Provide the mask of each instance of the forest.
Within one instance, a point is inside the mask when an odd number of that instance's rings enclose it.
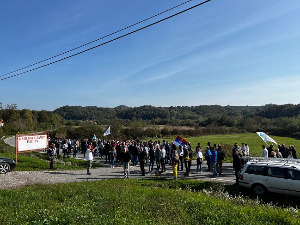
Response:
[[[228,106],[212,105],[157,107],[146,105],[138,107],[128,107],[123,105],[113,108],[90,106],[64,106],[51,111],[42,110],[38,111],[26,109],[18,110],[15,104],[3,106],[0,102],[0,120],[2,119],[4,125],[0,130],[0,137],[6,135],[18,133],[24,133],[36,131],[49,131],[52,136],[63,133],[67,138],[88,138],[95,133],[101,136],[109,125],[113,131],[110,138],[120,138],[125,139],[149,137],[161,137],[173,135],[195,136],[211,134],[220,134],[241,133],[261,131],[267,132],[274,135],[286,136],[299,138],[300,134],[299,130],[300,124],[300,104],[287,104],[281,105],[269,104],[262,106]]]

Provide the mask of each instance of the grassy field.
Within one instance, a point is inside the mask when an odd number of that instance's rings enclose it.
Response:
[[[15,190],[0,190],[0,197],[0,224],[173,224],[269,224],[299,224],[300,218],[300,212],[295,208],[288,207],[284,208],[271,204],[263,204],[259,201],[245,198],[241,196],[232,196],[224,191],[224,185],[216,183],[180,180],[176,181],[168,181],[159,179],[153,180],[130,180],[110,180],[64,184],[32,186]]]
[[[256,133],[245,133],[241,134],[237,134],[219,135],[209,135],[205,136],[185,138],[183,135],[182,138],[183,138],[191,143],[193,150],[199,142],[201,145],[202,151],[204,151],[208,141],[211,145],[216,144],[221,144],[224,148],[227,154],[231,156],[231,149],[234,143],[238,143],[239,146],[241,146],[241,143],[247,143],[250,149],[250,156],[261,156],[262,152],[262,145],[266,145],[266,147],[273,143],[269,142],[265,143]],[[270,136],[279,144],[285,144],[287,148],[290,145],[294,145],[297,152],[300,148],[300,140],[292,138],[275,136]],[[174,138],[164,139],[170,141],[174,141],[176,137],[174,135]],[[274,147],[278,147],[275,145],[274,143]]]

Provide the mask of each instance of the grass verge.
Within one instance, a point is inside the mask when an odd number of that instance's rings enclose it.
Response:
[[[48,161],[47,158],[47,154],[45,153],[33,152],[29,153],[19,154],[18,155],[17,165],[14,171],[39,171],[48,170],[50,166]],[[55,160],[54,167],[59,170],[73,170],[86,169],[87,165],[86,161],[68,157],[64,158],[60,156],[56,159]],[[2,141],[0,141],[0,157],[4,157],[14,159],[15,161],[15,148],[12,147],[6,144]],[[97,163],[93,163],[92,167],[96,168],[101,166]]]
[[[0,224],[119,224],[299,224],[300,212],[295,208],[283,208],[270,203],[265,205],[256,199],[252,200],[238,196],[234,197],[224,190],[224,185],[214,183],[197,181],[165,181],[160,179],[156,180],[116,180],[49,185],[41,185],[12,190],[0,190],[0,201],[2,205],[0,209]]]

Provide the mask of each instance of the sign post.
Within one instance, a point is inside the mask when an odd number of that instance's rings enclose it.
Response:
[[[49,146],[48,135],[48,133],[33,133],[29,134],[17,134],[16,137],[16,164],[17,162],[17,154],[20,153],[24,153],[28,152],[37,151],[47,150]]]

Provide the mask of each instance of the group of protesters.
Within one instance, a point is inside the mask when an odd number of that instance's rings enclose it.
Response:
[[[120,141],[110,140],[105,142],[104,140],[99,139],[90,141],[86,140],[82,140],[80,148],[81,152],[86,155],[86,159],[88,162],[88,169],[87,174],[90,174],[90,168],[93,157],[105,158],[105,163],[110,164],[111,168],[115,167],[116,163],[122,164],[124,171],[124,177],[130,177],[129,167],[130,169],[130,161],[134,167],[139,164],[141,171],[143,177],[146,173],[145,164],[147,164],[148,173],[153,173],[160,175],[166,171],[166,165],[171,165],[174,175],[174,179],[178,179],[178,171],[182,171],[185,167],[185,176],[189,176],[191,172],[191,168],[194,152],[190,143],[178,144],[163,140],[162,142],[149,140],[148,142],[142,142],[138,140],[126,141]],[[225,158],[225,154],[220,144],[211,146],[209,141],[206,147],[206,151],[202,153],[202,151],[200,143],[196,146],[195,151],[197,167],[196,172],[202,173],[202,164],[205,159],[207,162],[208,170],[213,172],[213,177],[216,177],[222,174],[222,162]]]
[[[105,158],[105,163],[110,164],[111,168],[114,168],[116,163],[122,164],[124,169],[124,177],[130,177],[129,166],[130,161],[133,167],[134,166],[140,165],[142,176],[146,175],[145,164],[149,165],[147,168],[149,173],[159,174],[166,172],[166,165],[171,165],[174,175],[174,179],[178,179],[178,170],[182,171],[185,166],[185,176],[190,176],[192,161],[194,152],[190,143],[178,144],[164,140],[162,141],[154,141],[142,142],[138,140],[126,141],[117,141],[113,140],[105,141],[101,139],[94,139],[90,140],[86,139],[82,140],[72,140],[68,139],[63,141],[56,140],[49,143],[48,157],[50,161],[50,169],[53,169],[53,164],[54,156],[57,157],[60,153],[60,148],[62,151],[63,157],[68,157],[72,155],[75,159],[77,157],[77,153],[81,152],[87,160],[87,175],[91,174],[90,170],[92,163],[94,157]],[[203,154],[200,143],[196,146],[195,151],[197,166],[197,172],[202,173],[202,161],[207,160],[208,170],[212,172],[214,177],[215,177],[222,173],[222,162],[225,157],[221,145],[215,146],[217,145],[210,146],[209,141],[206,146],[206,150]]]
[[[264,144],[263,146],[262,144],[262,149],[263,149],[262,153],[262,157],[273,158],[286,158],[297,159],[297,155],[296,150],[293,145],[289,145],[289,147],[286,147],[285,144],[279,144],[278,143],[277,148],[274,149],[274,145],[272,143],[267,149]]]
[[[145,164],[147,164],[148,173],[154,173],[160,175],[166,171],[166,165],[171,165],[174,175],[174,179],[178,179],[178,171],[185,171],[184,175],[189,176],[191,172],[191,167],[194,154],[196,157],[196,172],[202,173],[202,163],[206,161],[208,171],[211,171],[213,177],[217,177],[222,174],[222,166],[225,154],[220,143],[211,145],[209,141],[203,151],[199,142],[194,151],[190,143],[188,142],[180,144],[163,140],[164,141],[154,141],[142,142],[138,140],[124,141],[93,139],[91,140],[85,139],[83,140],[65,140],[61,142],[55,141],[49,150],[50,166],[51,170],[53,167],[53,155],[59,155],[59,149],[62,148],[63,157],[67,157],[72,154],[76,159],[78,151],[82,153],[88,162],[87,174],[91,174],[90,170],[92,163],[94,157],[104,158],[106,163],[113,169],[117,163],[123,165],[125,179],[130,176],[130,163],[134,166],[140,165],[141,172],[144,177],[146,173]],[[246,162],[243,156],[250,156],[249,145],[242,143],[241,148],[236,142],[232,148],[233,166],[237,179],[239,171]],[[263,157],[282,157],[286,158],[290,157],[297,158],[295,148],[291,145],[287,149],[283,143],[273,150],[274,145],[270,145],[267,149],[263,144]]]

